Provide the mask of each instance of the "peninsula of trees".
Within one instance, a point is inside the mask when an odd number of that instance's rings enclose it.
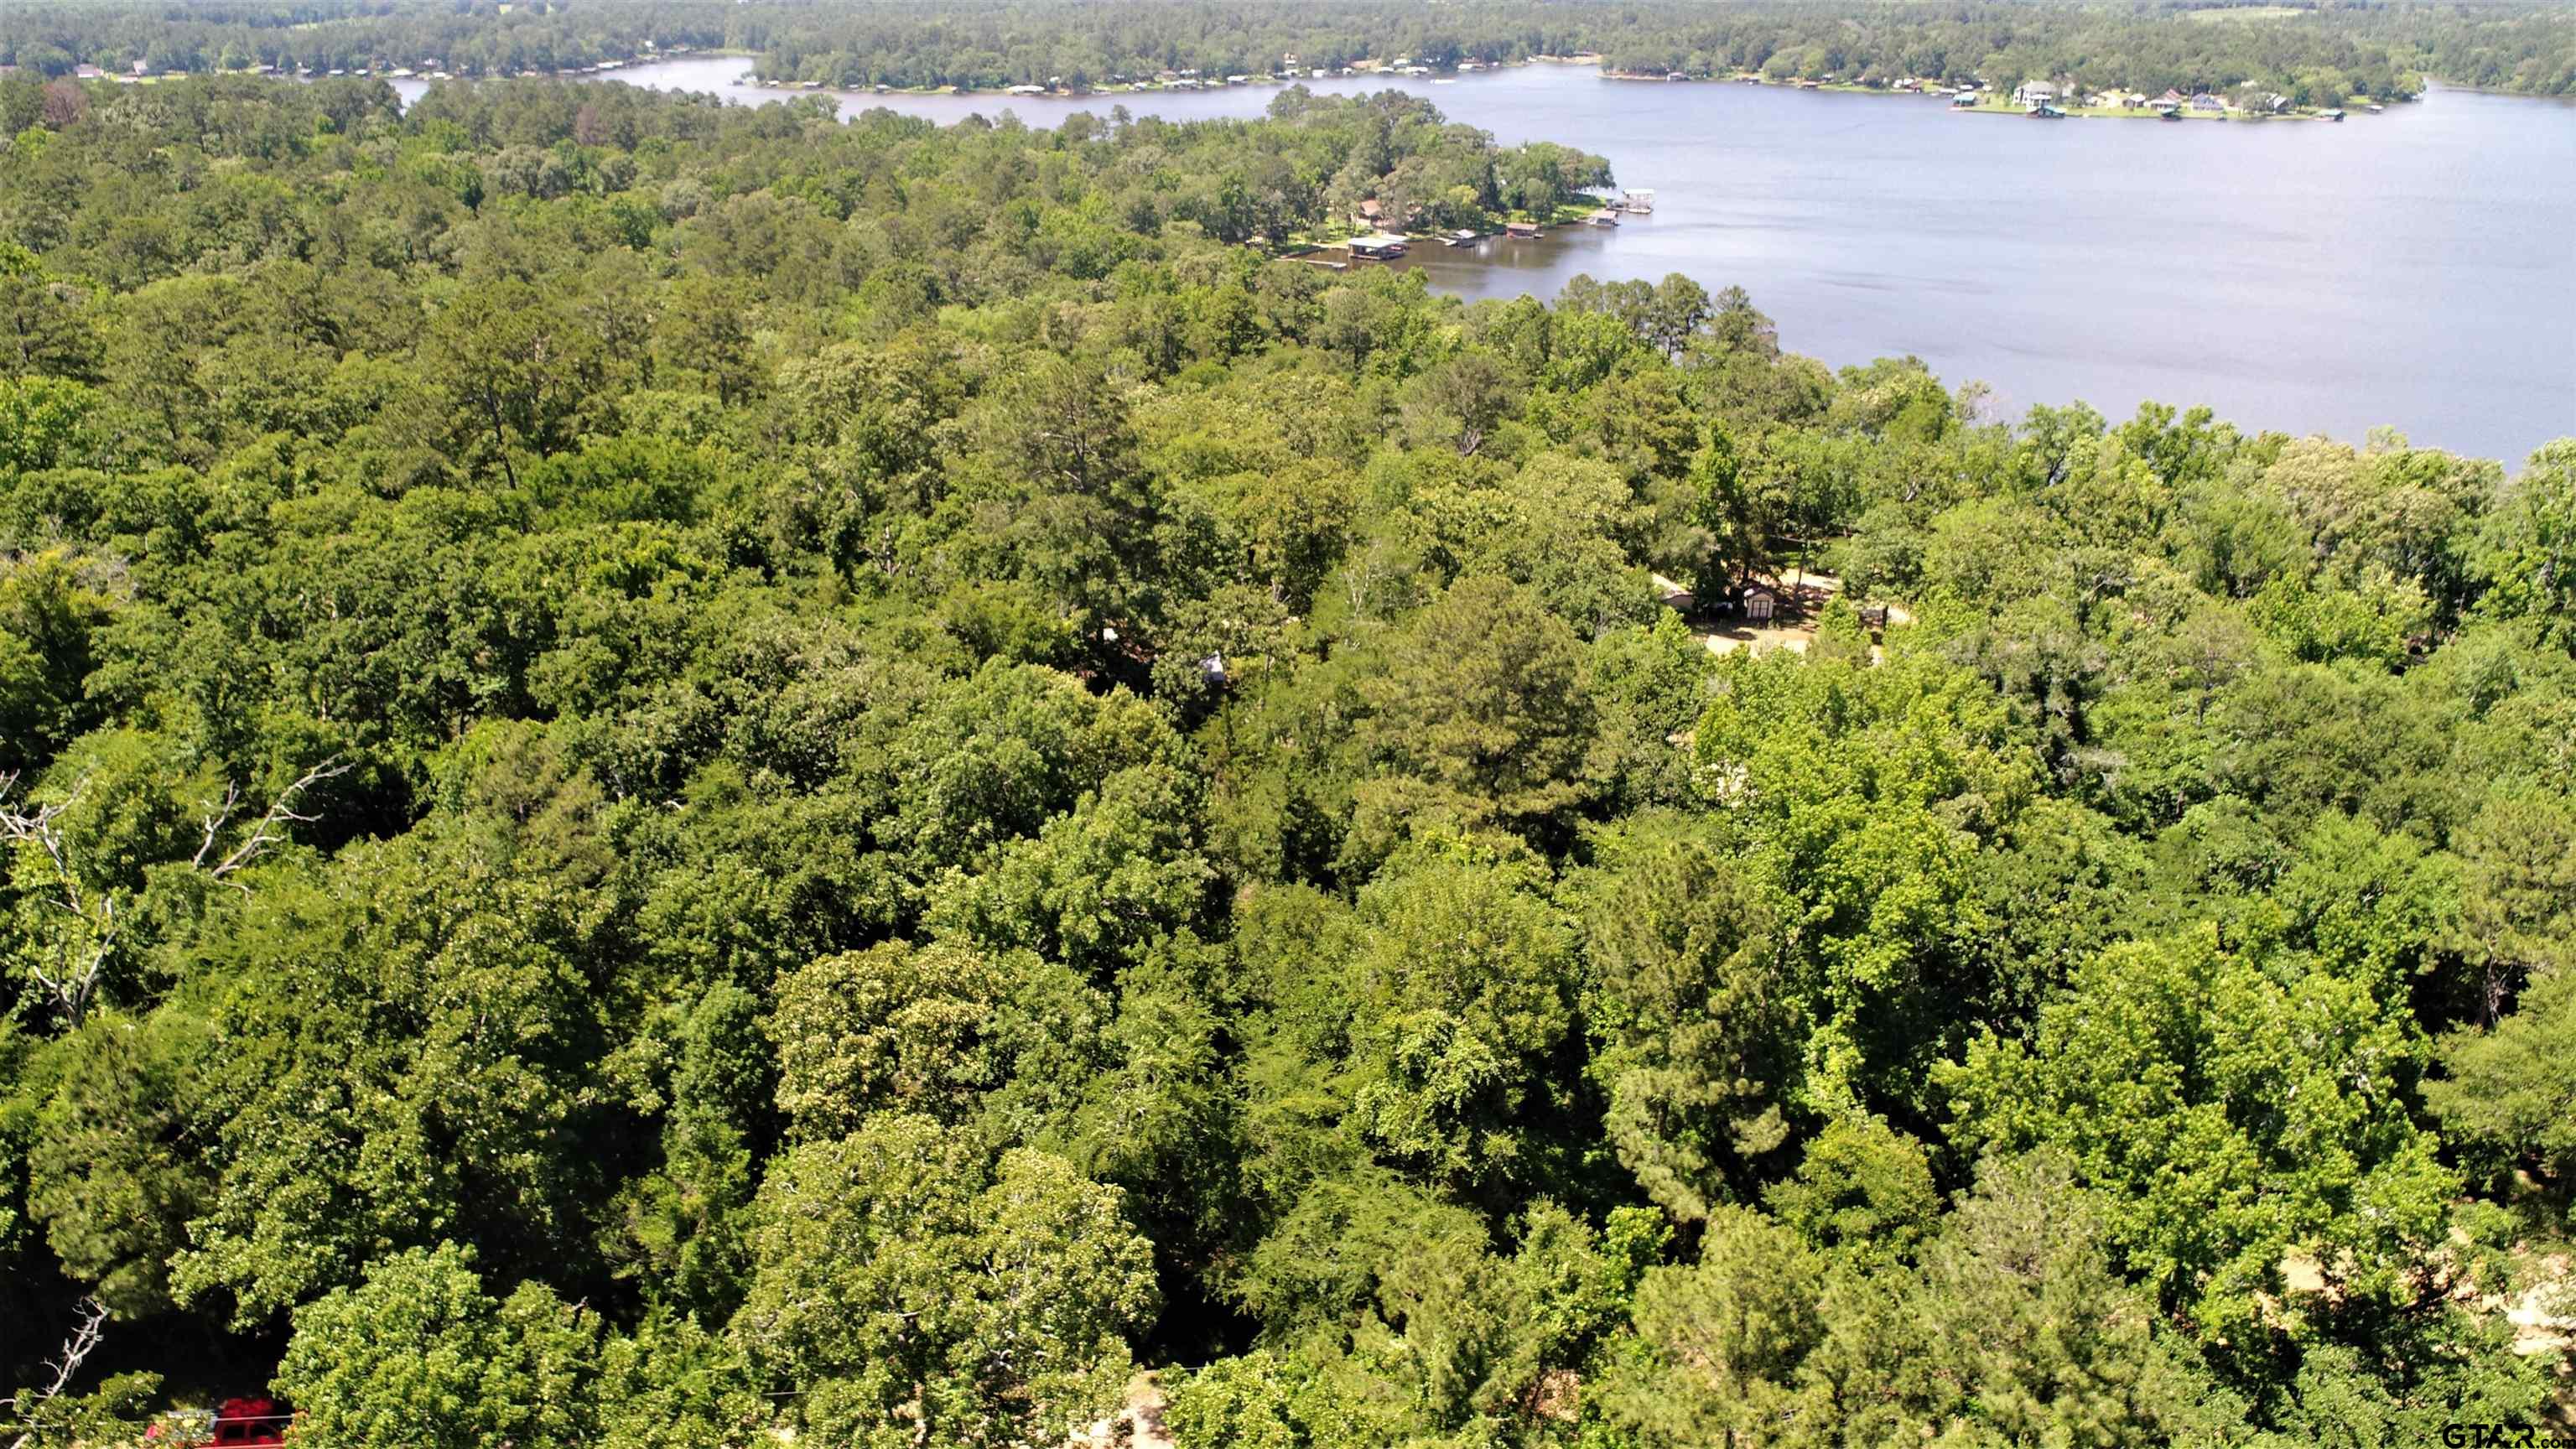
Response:
[[[2455,1425],[2562,1425],[2576,1073],[2576,440],[2511,463],[2252,431],[2158,405],[2114,421],[2075,403],[2005,420],[1903,357],[1836,372],[1784,351],[1751,299],[1677,278],[1466,306],[1403,272],[1270,261],[1234,239],[1413,186],[1503,198],[1531,159],[1404,97],[1291,98],[1258,122],[953,125],[546,80],[440,85],[402,111],[381,81],[205,77],[126,87],[19,72],[0,81],[0,1405],[12,1443],[116,1445],[230,1393],[274,1391],[315,1449],[1055,1445],[1142,1403],[1186,1446],[2414,1446]]]

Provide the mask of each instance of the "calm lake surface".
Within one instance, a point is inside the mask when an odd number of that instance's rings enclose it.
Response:
[[[1837,366],[1910,352],[1952,384],[1985,381],[2005,413],[2080,399],[2119,419],[2143,400],[2207,405],[2238,425],[2359,439],[2372,425],[2392,424],[2418,442],[2518,462],[2541,441],[2576,433],[2576,104],[2451,91],[2347,122],[2189,123],[1951,115],[1939,101],[1720,83],[1663,84],[1601,80],[1589,67],[1536,65],[1442,82],[1361,77],[1310,83],[1318,92],[1412,90],[1506,143],[1551,139],[1607,156],[1621,185],[1655,190],[1657,213],[1610,230],[1559,228],[1542,241],[1420,248],[1400,263],[1467,297],[1553,296],[1577,272],[1608,279],[1688,274],[1712,290],[1739,284],[1777,321],[1784,345]],[[1008,111],[1037,126],[1115,106],[1175,120],[1258,115],[1279,88],[1247,85],[1212,91],[1059,99],[835,93],[846,115],[877,106],[945,122]],[[794,94],[744,86],[745,58],[694,57],[619,70],[614,79],[756,103]]]

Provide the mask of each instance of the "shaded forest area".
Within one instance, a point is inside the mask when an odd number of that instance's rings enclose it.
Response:
[[[2256,86],[2320,105],[2411,97],[2425,72],[2453,84],[2539,95],[2576,94],[2576,8],[2527,0],[2378,4],[2033,3],[2029,0],[1876,0],[1612,3],[1484,0],[1426,8],[1357,0],[1251,7],[1229,0],[1017,0],[849,5],[832,0],[586,0],[540,5],[412,0],[221,0],[177,6],[109,0],[25,0],[0,13],[0,61],[53,77],[93,64],[112,74],[246,70],[446,70],[464,76],[543,74],[694,49],[752,54],[763,77],[786,84],[994,89],[1026,84],[1087,88],[1171,72],[1216,77],[1408,60],[1436,69],[1582,54],[1622,72],[1723,77],[1738,72],[1884,86],[1906,77],[1948,82],[1982,80],[2007,92],[2022,80],[2064,80],[2088,88],[2227,92]]]
[[[1061,1444],[1155,1366],[1183,1445],[2421,1445],[2452,1423],[2535,1424],[2564,1411],[2563,1273],[2576,1110],[2576,440],[2516,464],[2246,431],[2163,406],[2114,422],[2077,403],[2006,421],[1905,358],[1835,372],[1784,351],[1751,299],[1677,278],[1466,306],[1401,273],[1272,262],[1227,239],[1417,184],[1501,199],[1537,161],[1408,99],[1287,96],[1260,122],[956,125],[539,81],[438,86],[403,114],[379,82],[99,84],[0,78],[0,1291],[7,1425],[43,1444],[120,1442],[165,1406],[273,1385],[313,1446],[627,1446]],[[1709,597],[1817,562],[1844,580],[1805,654],[1716,655],[1660,597],[1659,573]],[[1853,601],[1906,605],[1874,642]]]

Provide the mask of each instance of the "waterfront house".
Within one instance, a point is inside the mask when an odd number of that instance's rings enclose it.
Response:
[[[2025,105],[2042,105],[2053,104],[2058,98],[2058,91],[2053,85],[2039,82],[2025,82],[2014,91],[2014,99]]]
[[[2193,95],[2188,102],[2189,109],[2198,112],[2210,114],[2222,114],[2227,108],[2225,102],[2210,93],[2201,92]]]

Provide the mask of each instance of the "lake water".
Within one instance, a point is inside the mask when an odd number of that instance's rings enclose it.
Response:
[[[1537,65],[1443,81],[1361,77],[1311,83],[1320,92],[1408,89],[1507,143],[1550,138],[1608,157],[1622,186],[1654,189],[1657,212],[1610,230],[1559,228],[1542,241],[1419,248],[1402,263],[1467,297],[1553,296],[1571,275],[1653,279],[1678,270],[1713,290],[1739,284],[1778,322],[1783,345],[1839,366],[1910,352],[1952,383],[1987,382],[2004,412],[2082,399],[2118,419],[2144,400],[2209,405],[2238,425],[2359,439],[2372,425],[2392,424],[2418,442],[2518,462],[2541,441],[2576,433],[2576,104],[2452,91],[2346,122],[2228,123],[1953,115],[1937,100],[1715,83],[1667,84],[1602,80],[1588,67]],[[846,114],[877,106],[943,121],[1010,112],[1035,125],[1114,106],[1177,120],[1258,115],[1278,88],[1058,99],[834,93]],[[743,58],[695,57],[620,70],[616,79],[757,103],[789,94],[742,85]]]

